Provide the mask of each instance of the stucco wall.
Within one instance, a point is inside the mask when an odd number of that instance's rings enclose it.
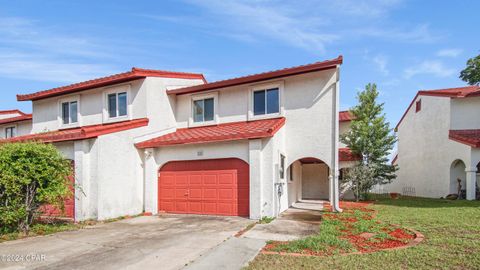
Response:
[[[329,195],[329,181],[328,177],[329,173],[328,168],[325,164],[303,164],[302,167],[303,168],[302,175],[302,197],[305,199],[328,199]]]
[[[302,166],[300,162],[299,161],[295,161],[295,162],[291,164],[290,169],[293,170],[293,179],[292,181],[288,181],[288,196],[289,200],[288,205],[290,206],[294,204],[296,202],[302,199]]]
[[[455,99],[451,99],[451,119],[450,121],[451,125],[451,129],[480,129],[480,97],[473,97],[471,98]]]
[[[34,101],[32,102],[33,114],[33,133],[57,130],[63,127],[60,121],[60,102],[65,100],[74,99],[79,100],[79,110],[80,114],[78,126],[84,126],[104,123],[104,110],[106,107],[106,101],[105,96],[107,91],[128,91],[129,95],[128,99],[129,111],[129,117],[122,120],[142,118],[147,117],[146,104],[146,94],[144,80],[138,80],[118,85],[89,90],[67,95]]]
[[[415,106],[412,106],[401,123],[398,130],[398,157],[397,162],[399,169],[397,176],[393,183],[385,186],[386,192],[402,192],[403,187],[415,187],[415,196],[436,197],[443,197],[450,193],[450,169],[453,161],[459,159],[464,161],[465,163],[470,162],[470,147],[453,141],[448,139],[448,135],[450,127],[450,113],[451,111],[449,98],[426,96],[421,96],[416,100],[421,99],[422,105],[421,111],[415,113]]]
[[[20,122],[12,123],[8,124],[0,125],[0,139],[4,139],[6,134],[6,128],[13,127],[17,128],[16,129],[16,136],[18,136],[27,135],[31,133],[32,129],[32,121],[22,121]]]

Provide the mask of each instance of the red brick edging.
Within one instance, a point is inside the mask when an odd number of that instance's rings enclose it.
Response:
[[[404,249],[418,245],[421,242],[425,239],[424,235],[417,231],[409,228],[404,228],[402,229],[408,230],[414,233],[415,234],[415,238],[405,245],[396,247],[381,249],[375,251],[359,252],[360,251],[347,253],[339,254],[340,256],[357,255],[377,252],[378,251],[386,251]],[[261,250],[261,254],[272,255],[290,256],[297,257],[325,257],[325,255],[317,255],[298,253],[278,252]]]

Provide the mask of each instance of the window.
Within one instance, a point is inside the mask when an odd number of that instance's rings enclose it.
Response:
[[[254,91],[253,96],[254,102],[253,107],[254,115],[263,115],[268,114],[279,113],[279,88],[268,89],[264,90]]]
[[[205,99],[195,100],[193,103],[193,118],[194,122],[202,122],[213,121],[214,119],[214,98],[207,98]]]
[[[69,102],[64,102],[61,104],[62,116],[62,123],[65,125],[76,123],[78,122],[78,102],[76,101],[73,101]]]
[[[285,177],[285,156],[282,154],[280,154],[280,179],[284,179]]]
[[[15,137],[16,135],[16,127],[8,127],[6,128],[5,129],[5,137],[6,139]]]
[[[127,116],[128,112],[127,105],[127,93],[125,92],[119,92],[121,93],[116,93],[108,94],[107,98],[108,108],[108,114],[109,118],[113,118],[118,117]]]
[[[289,170],[289,181],[292,182],[293,182],[294,178],[293,175],[293,165],[294,164],[290,165]]]
[[[421,104],[422,106],[421,102],[421,99],[417,101],[416,104],[416,112],[419,112],[421,109]]]

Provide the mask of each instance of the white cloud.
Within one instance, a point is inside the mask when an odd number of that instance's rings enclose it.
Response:
[[[394,28],[380,28],[377,26],[368,28],[360,28],[356,30],[353,30],[353,34],[361,36],[367,36],[379,38],[389,40],[393,40],[401,42],[410,43],[432,43],[437,41],[443,38],[442,36],[438,35],[432,33],[428,24],[422,24],[416,26],[412,28],[402,28],[398,27]]]
[[[382,54],[378,54],[372,58],[373,63],[375,64],[377,69],[384,75],[388,75],[389,73],[389,71],[387,67],[388,61],[387,57],[386,56]]]
[[[327,31],[323,31],[319,29],[326,22],[310,16],[300,16],[283,7],[278,3],[268,3],[264,1],[231,1],[211,0],[209,1],[193,1],[193,3],[214,13],[215,17],[220,17],[223,21],[221,25],[215,25],[220,28],[227,27],[231,32],[227,35],[230,37],[240,37],[244,40],[252,41],[256,38],[272,38],[293,46],[321,53],[325,52],[325,45],[332,42],[338,38],[337,34]],[[219,31],[220,34],[225,31]]]
[[[404,70],[404,75],[407,79],[417,75],[425,74],[428,75],[432,75],[438,77],[447,77],[452,75],[455,74],[456,70],[452,68],[450,68],[444,65],[443,62],[435,60],[427,60],[422,62],[415,66],[408,68]]]
[[[451,49],[444,49],[440,50],[437,52],[437,56],[444,57],[456,57],[460,55],[463,51],[464,50],[460,49],[453,48]]]
[[[73,35],[67,34],[60,34],[57,29],[41,27],[41,23],[18,17],[4,17],[0,19],[0,76],[5,77],[26,79],[42,81],[62,82],[66,83],[71,82],[76,82],[112,73],[115,69],[110,66],[97,63],[102,59],[108,59],[110,63],[113,56],[108,53],[109,48],[103,47],[97,43],[88,38],[82,37],[78,34]]]

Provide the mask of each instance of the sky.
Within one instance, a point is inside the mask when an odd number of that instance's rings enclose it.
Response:
[[[16,102],[16,94],[29,93],[116,73],[128,71],[133,67],[203,73],[209,81],[213,81],[320,61],[343,55],[344,62],[341,68],[341,109],[347,109],[356,104],[356,94],[368,83],[376,83],[380,92],[379,101],[385,103],[385,113],[393,128],[418,90],[454,87],[465,85],[458,77],[468,58],[479,54],[480,37],[478,27],[478,13],[480,1],[386,0],[328,0],[278,1],[259,0],[231,1],[222,0],[148,1],[63,1],[52,0],[46,1],[0,1],[0,110],[17,108],[31,113],[31,102]]]

